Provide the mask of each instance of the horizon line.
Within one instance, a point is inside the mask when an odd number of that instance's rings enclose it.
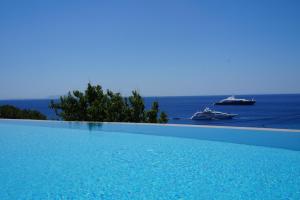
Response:
[[[141,97],[146,98],[160,98],[177,97],[193,97],[210,96],[246,96],[253,95],[257,96],[264,95],[300,95],[300,93],[256,93],[258,94],[250,93],[247,93],[243,94],[211,94],[193,95],[160,95],[156,96],[152,95],[147,96],[147,95]],[[17,100],[46,100],[57,99],[62,96],[66,96],[64,95],[58,95],[58,96],[54,98],[48,97],[34,98],[36,97],[30,98],[0,98],[0,101]],[[127,95],[123,96],[126,97],[130,97]]]

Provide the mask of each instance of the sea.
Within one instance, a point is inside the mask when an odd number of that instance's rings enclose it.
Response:
[[[165,111],[168,115],[169,119],[168,123],[177,124],[211,125],[222,126],[254,127],[275,128],[300,129],[300,94],[276,94],[272,95],[245,95],[235,96],[238,98],[245,98],[250,99],[254,98],[256,100],[256,104],[251,106],[228,106],[214,105],[214,103],[229,96],[189,96],[167,97],[144,97],[146,108],[150,108],[152,101],[158,101],[160,106],[160,110]],[[49,120],[55,120],[60,119],[55,115],[54,111],[49,108],[50,99],[27,99],[25,100],[0,100],[0,105],[10,104],[23,109],[32,109],[37,110],[46,115]],[[200,120],[196,121],[189,118],[196,112],[205,109],[206,107],[218,111],[235,114],[239,115],[233,119],[221,120]]]

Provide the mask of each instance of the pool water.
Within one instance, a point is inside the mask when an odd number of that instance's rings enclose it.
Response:
[[[0,120],[0,199],[146,199],[296,199],[300,199],[300,153],[298,149],[300,145],[300,132],[267,131],[203,128],[173,127],[142,125],[103,124],[99,127],[94,128],[83,123],[75,124],[59,122],[32,122],[7,120]],[[258,144],[254,144],[254,139],[250,138],[250,145],[242,137],[252,134],[257,138]],[[197,137],[208,133],[218,133],[211,138]],[[230,139],[230,131],[237,137],[241,137],[240,141]],[[267,139],[263,134],[267,135],[268,143],[259,143],[260,139]],[[272,144],[272,135],[277,146],[263,144]],[[278,144],[279,139],[284,144],[291,144],[286,146]],[[190,135],[199,135],[194,137]]]

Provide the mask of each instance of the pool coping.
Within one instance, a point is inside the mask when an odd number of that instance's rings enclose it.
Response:
[[[58,122],[63,123],[67,122],[76,123],[86,123],[105,124],[113,124],[132,125],[137,125],[156,126],[175,127],[182,127],[201,128],[207,128],[224,129],[243,130],[263,131],[267,131],[286,132],[291,132],[300,133],[300,129],[291,129],[273,128],[269,128],[253,127],[249,127],[229,126],[220,126],[206,125],[202,125],[182,124],[170,124],[150,123],[146,123],[126,122],[107,122],[87,121],[72,121],[52,120],[42,120],[22,119],[8,119],[0,118],[0,121],[27,121],[46,122]]]

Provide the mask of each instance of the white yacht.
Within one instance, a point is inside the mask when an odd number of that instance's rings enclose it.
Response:
[[[193,120],[205,120],[222,119],[230,119],[238,115],[236,114],[231,114],[215,111],[212,110],[208,108],[206,108],[201,112],[197,112],[190,118]]]
[[[256,101],[253,98],[252,100],[242,99],[235,98],[234,96],[231,96],[227,98],[215,103],[215,105],[254,105]]]

